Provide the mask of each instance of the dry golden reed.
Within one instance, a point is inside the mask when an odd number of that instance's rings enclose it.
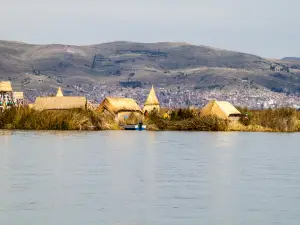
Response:
[[[112,117],[89,110],[80,109],[68,110],[37,111],[33,109],[27,108],[12,108],[0,114],[0,129],[13,129],[36,130],[88,130],[92,129],[101,130],[107,130],[118,129],[118,126]]]
[[[179,131],[234,131],[257,132],[300,132],[300,112],[290,108],[286,108],[262,110],[249,110],[245,108],[238,108],[244,114],[248,113],[248,119],[243,118],[238,121],[231,121],[219,118],[215,116],[202,116],[198,109],[176,109],[178,110],[163,109],[158,113],[150,113],[143,121],[147,126],[148,130],[161,131],[166,131],[170,130]],[[0,114],[0,129],[14,129],[37,130],[88,130],[92,129],[97,130],[113,130],[120,129],[119,125],[111,115],[91,110],[78,109],[70,110],[59,110],[37,111],[28,107],[24,108],[12,108]],[[138,118],[132,113],[126,121],[126,124],[137,124],[142,118]]]

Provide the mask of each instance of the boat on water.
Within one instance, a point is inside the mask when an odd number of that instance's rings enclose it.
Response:
[[[123,125],[123,128],[126,130],[137,130],[139,131],[146,130],[146,125],[142,124],[144,123],[138,123],[140,124],[130,125]]]

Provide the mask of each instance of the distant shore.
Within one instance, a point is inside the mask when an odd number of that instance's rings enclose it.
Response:
[[[224,120],[214,116],[201,116],[200,110],[194,109],[180,109],[174,110],[162,109],[160,113],[151,113],[142,121],[147,126],[147,130],[156,131],[229,131],[252,132],[300,132],[300,112],[290,108],[285,108],[262,110],[250,110],[239,108],[240,111],[249,115],[247,119],[243,118],[237,121]],[[113,116],[90,110],[43,111],[38,111],[27,108],[12,108],[0,114],[0,129],[15,130],[122,130],[117,121],[114,120]],[[131,124],[135,124],[139,122],[134,116],[129,116],[128,120],[124,123]],[[168,112],[167,117],[165,112]]]

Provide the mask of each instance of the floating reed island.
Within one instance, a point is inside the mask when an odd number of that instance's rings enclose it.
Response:
[[[242,108],[234,107],[230,102],[211,100],[201,109],[196,108],[174,109],[161,108],[153,86],[142,110],[134,99],[118,97],[107,97],[97,106],[90,104],[85,97],[77,96],[64,96],[60,87],[58,90],[56,96],[37,97],[33,104],[24,104],[23,94],[18,93],[14,94],[8,83],[0,84],[1,109],[0,116],[0,129],[44,130],[120,130],[124,124],[135,124],[142,122],[146,125],[148,130],[159,131],[236,131],[259,132],[300,132],[300,112],[292,108],[285,108],[261,110],[250,110],[246,108]],[[7,104],[9,100],[12,104]]]

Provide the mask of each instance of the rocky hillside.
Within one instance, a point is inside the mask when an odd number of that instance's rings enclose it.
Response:
[[[53,45],[34,45],[17,42],[0,41],[0,80],[10,80],[20,89],[38,88],[44,90],[59,86],[69,87],[81,83],[117,83],[123,86],[141,86],[152,84],[163,86],[178,85],[187,85],[194,88],[233,88],[239,86],[243,81],[247,80],[258,87],[264,87],[279,92],[300,92],[300,61],[291,59],[277,60],[265,59],[254,55],[212,48],[205,46],[197,46],[185,43],[148,43],[116,42],[85,46]]]

